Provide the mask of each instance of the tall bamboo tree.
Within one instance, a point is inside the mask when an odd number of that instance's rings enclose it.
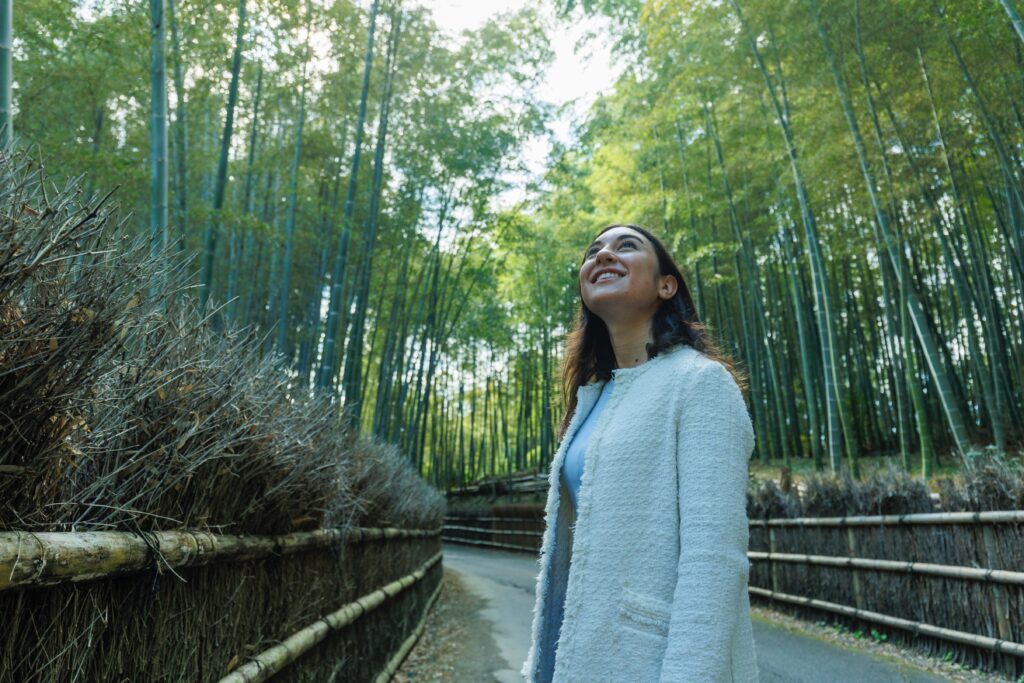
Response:
[[[150,224],[152,250],[154,254],[163,252],[168,244],[167,116],[166,70],[165,53],[166,34],[165,25],[164,0],[150,0],[151,38],[151,52],[150,161],[151,187]]]
[[[179,251],[185,252],[188,215],[188,161],[187,157],[188,141],[187,115],[185,101],[184,70],[177,24],[176,9],[176,0],[167,0],[166,8],[171,34],[173,64],[172,69],[175,97],[174,143],[175,171],[177,187],[175,192],[176,204],[175,216],[177,233],[176,240]]]
[[[324,345],[318,372],[317,389],[325,393],[333,387],[335,371],[336,341],[338,331],[340,307],[343,299],[343,289],[354,208],[360,162],[373,55],[374,37],[379,0],[372,0],[367,31],[367,45],[365,53],[362,84],[356,126],[351,168],[343,211],[341,231],[334,262],[330,287],[330,297],[326,322]]]
[[[346,354],[343,375],[343,386],[347,402],[352,405],[353,416],[358,416],[361,412],[364,389],[362,381],[363,349],[363,339],[375,244],[378,230],[381,196],[383,189],[384,157],[397,53],[401,29],[401,7],[394,7],[391,14],[391,33],[389,37],[385,67],[385,81],[378,121],[369,207],[363,229],[364,241],[361,278],[355,292],[355,309],[350,336],[351,340]]]
[[[289,328],[289,300],[292,286],[291,281],[292,265],[298,196],[298,185],[299,169],[302,155],[303,131],[306,116],[307,78],[307,71],[310,54],[308,43],[310,24],[310,10],[308,2],[306,8],[307,16],[306,37],[300,84],[298,116],[296,127],[293,157],[290,170],[288,197],[288,208],[279,298],[278,317],[277,353],[282,356],[287,355],[286,344],[287,332]]]
[[[212,215],[206,229],[200,281],[200,309],[205,309],[211,293],[215,255],[228,176],[228,160],[232,138],[235,108],[238,97],[239,77],[246,17],[246,0],[239,0],[238,11],[238,20],[231,66],[231,77],[225,114],[224,126],[213,194]]]
[[[6,146],[13,137],[12,85],[13,81],[13,0],[0,0],[0,147]]]

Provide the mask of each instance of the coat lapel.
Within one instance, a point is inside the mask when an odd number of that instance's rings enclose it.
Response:
[[[541,606],[538,660],[533,680],[542,683],[552,680],[554,669],[555,645],[559,635],[563,614],[572,540],[572,529],[575,519],[570,501],[561,494],[565,486],[560,473],[569,444],[597,401],[605,382],[597,381],[577,388],[577,406],[550,466],[546,517],[548,524],[544,538],[542,560],[542,602]]]

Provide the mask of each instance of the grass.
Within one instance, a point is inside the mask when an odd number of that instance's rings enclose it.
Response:
[[[961,470],[961,462],[959,458],[949,454],[938,456],[938,461],[933,474],[929,481],[929,488],[934,492],[938,491],[936,480],[956,476]],[[750,461],[749,468],[751,479],[780,481],[785,466],[782,460],[771,460],[766,464],[756,459]],[[901,460],[899,453],[888,455],[879,455],[863,456],[859,462],[862,479],[877,470],[883,469],[889,465],[901,467]],[[790,473],[794,483],[801,482],[808,476],[815,473],[813,458],[793,458],[790,462]],[[920,478],[921,470],[916,461],[909,474]],[[1023,458],[1022,453],[1010,458]],[[827,463],[821,472],[828,472]]]

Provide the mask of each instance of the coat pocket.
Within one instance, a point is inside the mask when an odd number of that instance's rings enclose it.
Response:
[[[649,594],[623,588],[619,602],[618,615],[621,623],[626,627],[644,631],[667,639],[671,614],[671,603]]]

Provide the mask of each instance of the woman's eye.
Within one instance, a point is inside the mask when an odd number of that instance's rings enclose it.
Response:
[[[634,247],[635,249],[635,243],[631,240],[626,240],[621,243],[621,246],[630,245]]]

